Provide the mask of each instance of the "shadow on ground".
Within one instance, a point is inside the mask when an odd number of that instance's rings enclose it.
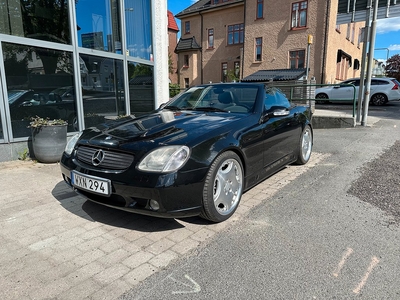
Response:
[[[78,216],[93,222],[99,222],[110,226],[145,232],[157,232],[171,230],[185,227],[184,222],[193,224],[204,225],[212,224],[207,221],[198,217],[193,217],[181,219],[165,218],[160,218],[136,214],[98,204],[86,199],[82,196],[77,194],[73,191],[61,180],[54,188],[52,191],[52,195],[60,202],[61,206],[70,212]]]

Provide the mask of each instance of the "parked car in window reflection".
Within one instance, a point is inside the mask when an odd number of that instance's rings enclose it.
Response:
[[[38,116],[53,119],[62,119],[67,121],[70,126],[70,131],[77,131],[77,126],[75,105],[75,101],[71,100],[64,100],[56,93],[50,92],[49,94],[33,91],[35,90],[8,90],[8,100],[11,118],[13,122],[14,131],[19,128],[18,132],[14,132],[14,137],[30,136],[30,129],[24,129],[29,122],[31,117]],[[23,126],[17,126],[19,122]]]

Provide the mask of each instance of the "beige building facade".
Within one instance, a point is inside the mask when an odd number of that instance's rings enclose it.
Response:
[[[283,70],[304,69],[309,78],[314,77],[317,83],[334,83],[360,75],[362,51],[362,44],[360,40],[362,23],[336,25],[336,14],[339,0],[314,0],[310,1],[270,0],[200,0],[175,16],[181,20],[181,37],[176,50],[178,54],[178,78],[180,86],[190,86],[202,83],[241,80],[261,70]],[[198,47],[190,48],[188,40],[197,43]],[[186,63],[189,57],[189,65]]]

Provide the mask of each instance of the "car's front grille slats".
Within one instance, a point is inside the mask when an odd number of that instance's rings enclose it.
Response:
[[[97,164],[98,167],[107,169],[118,170],[123,170],[128,168],[132,163],[134,159],[134,156],[130,154],[117,152],[103,149],[101,149],[103,155],[102,156],[103,158],[101,162]],[[90,165],[94,165],[93,162],[93,157],[100,149],[84,146],[80,146],[77,150],[77,156],[78,160],[82,162]]]

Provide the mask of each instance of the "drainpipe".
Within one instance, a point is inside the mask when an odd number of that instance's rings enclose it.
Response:
[[[243,46],[241,51],[240,52],[240,58],[241,64],[240,77],[239,81],[241,81],[243,79],[244,67],[244,55],[245,43],[245,39],[246,33],[245,35],[246,29],[246,0],[244,0],[244,19],[243,17],[244,23],[244,33],[243,31],[244,41]]]
[[[204,77],[203,68],[203,42],[204,32],[203,34],[204,27],[203,20],[203,16],[200,10],[199,14],[201,18],[201,38],[200,36],[201,42],[200,58],[201,64],[201,71],[200,69],[201,77],[200,75],[201,80],[201,84],[205,83],[204,82],[204,80],[203,75]]]
[[[323,48],[322,67],[322,72],[321,77],[320,84],[324,84],[325,79],[326,67],[326,57],[328,37],[329,27],[329,18],[326,18],[325,25],[324,43]],[[330,14],[331,0],[327,0],[327,5],[326,10],[327,14],[326,15],[330,16]]]

